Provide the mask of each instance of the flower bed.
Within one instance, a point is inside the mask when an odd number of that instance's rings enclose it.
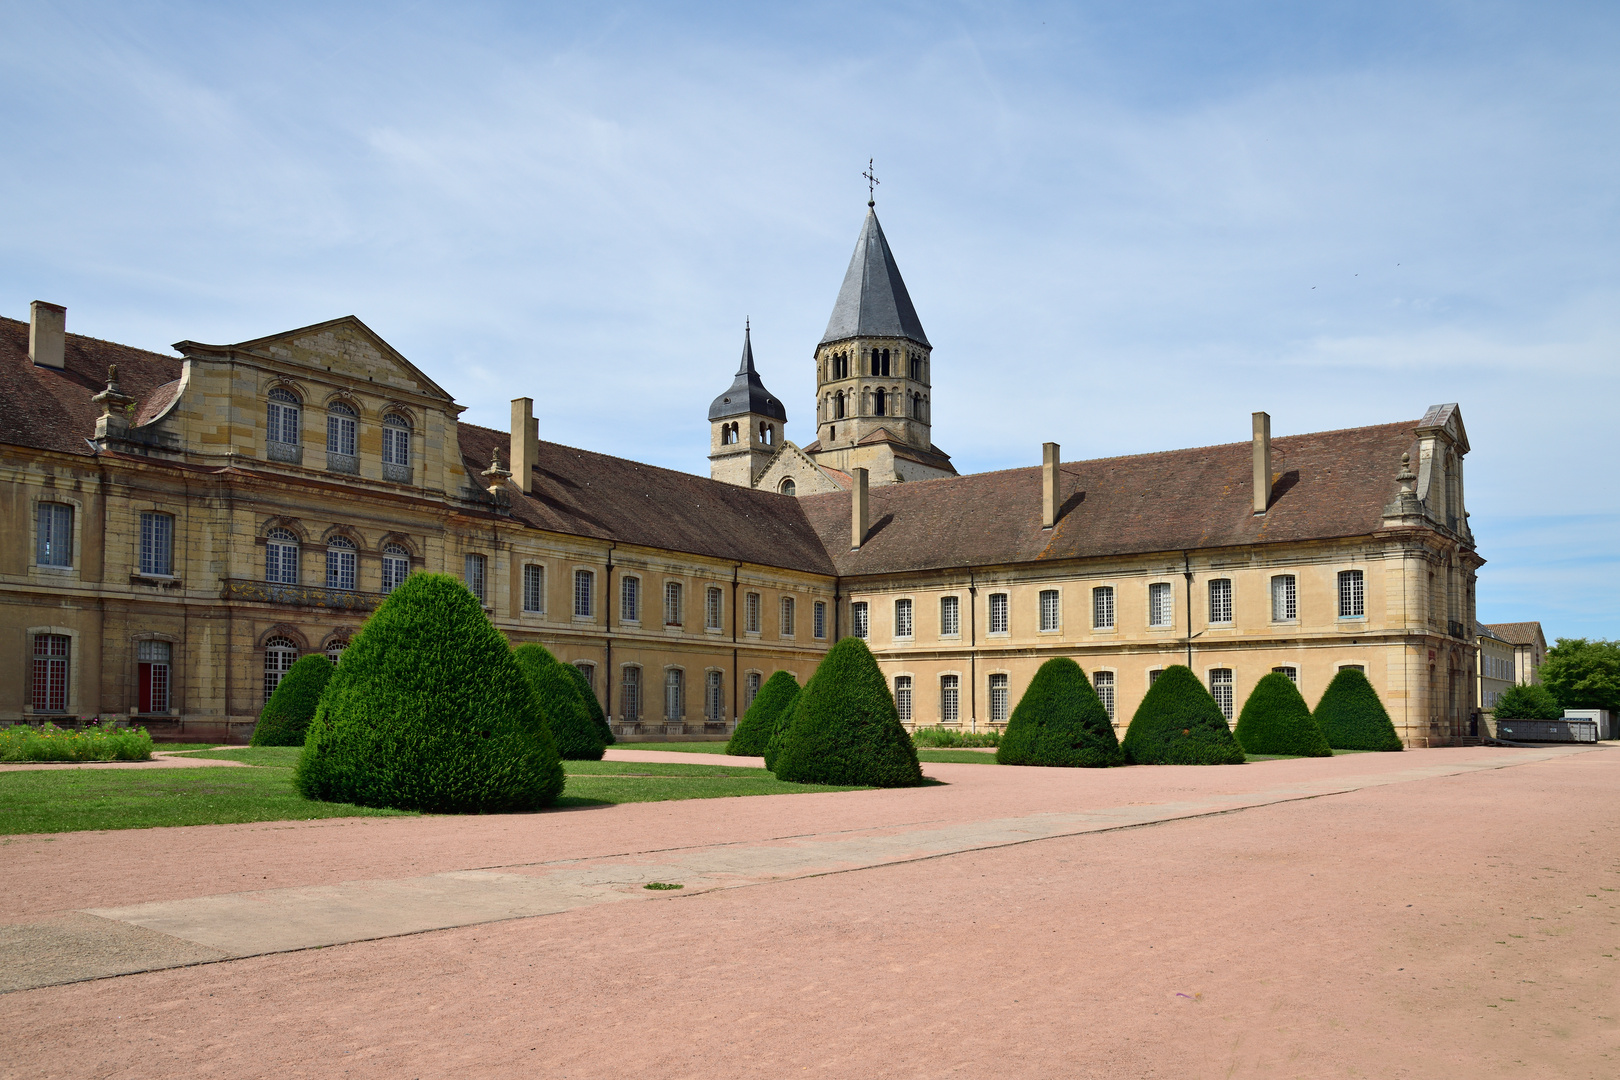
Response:
[[[39,728],[21,724],[0,729],[0,763],[26,762],[133,761],[150,759],[153,745],[151,737],[144,728],[129,728],[96,721],[82,730],[62,729],[48,722]]]

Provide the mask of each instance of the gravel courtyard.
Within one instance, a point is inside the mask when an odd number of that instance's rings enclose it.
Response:
[[[0,1038],[0,1077],[445,1077],[1013,1076],[1022,1077],[1610,1077],[1620,1073],[1620,751],[1598,749],[1444,749],[1263,762],[1237,767],[1059,770],[930,763],[924,771],[943,784],[919,789],[648,803],[505,817],[348,819],[12,837],[0,844],[0,986],[9,1019]],[[610,761],[687,760],[683,755],[610,750]]]

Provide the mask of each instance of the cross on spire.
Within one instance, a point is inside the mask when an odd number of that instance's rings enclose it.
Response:
[[[869,158],[868,169],[861,175],[868,180],[869,190],[869,207],[875,207],[874,185],[881,183],[875,176],[875,170],[873,166],[874,159]]]

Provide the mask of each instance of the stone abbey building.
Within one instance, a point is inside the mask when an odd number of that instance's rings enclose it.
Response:
[[[243,737],[283,671],[310,651],[336,657],[391,588],[415,569],[460,575],[513,643],[538,641],[585,672],[618,731],[653,735],[727,732],[764,678],[783,668],[806,680],[832,641],[850,632],[866,638],[886,672],[909,725],[1000,726],[1043,660],[1067,654],[1087,670],[1122,730],[1159,670],[1190,662],[1231,716],[1264,673],[1286,671],[1312,704],[1341,667],[1365,670],[1409,746],[1441,745],[1465,737],[1474,699],[1475,552],[1464,503],[1465,431],[1456,405],[1432,406],[1418,420],[1272,439],[1266,414],[1254,413],[1250,442],[1070,463],[1048,442],[1037,467],[961,476],[931,440],[932,349],[874,212],[869,212],[823,339],[816,346],[815,440],[801,447],[786,439],[787,409],[763,387],[747,335],[736,381],[711,406],[710,479],[539,440],[530,398],[514,400],[509,432],[463,424],[451,394],[353,316],[224,346],[181,341],[171,356],[66,333],[64,308],[36,301],[27,321],[0,319],[0,722],[135,718],[160,736]]]

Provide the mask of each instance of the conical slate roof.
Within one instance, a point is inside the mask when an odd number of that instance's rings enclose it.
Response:
[[[869,210],[821,344],[858,336],[904,337],[931,348],[875,213],[875,208]]]
[[[751,413],[786,422],[787,418],[783,404],[765,389],[755,368],[751,346],[751,331],[745,327],[745,339],[741,362],[732,386],[712,402],[707,419],[713,421]]]

